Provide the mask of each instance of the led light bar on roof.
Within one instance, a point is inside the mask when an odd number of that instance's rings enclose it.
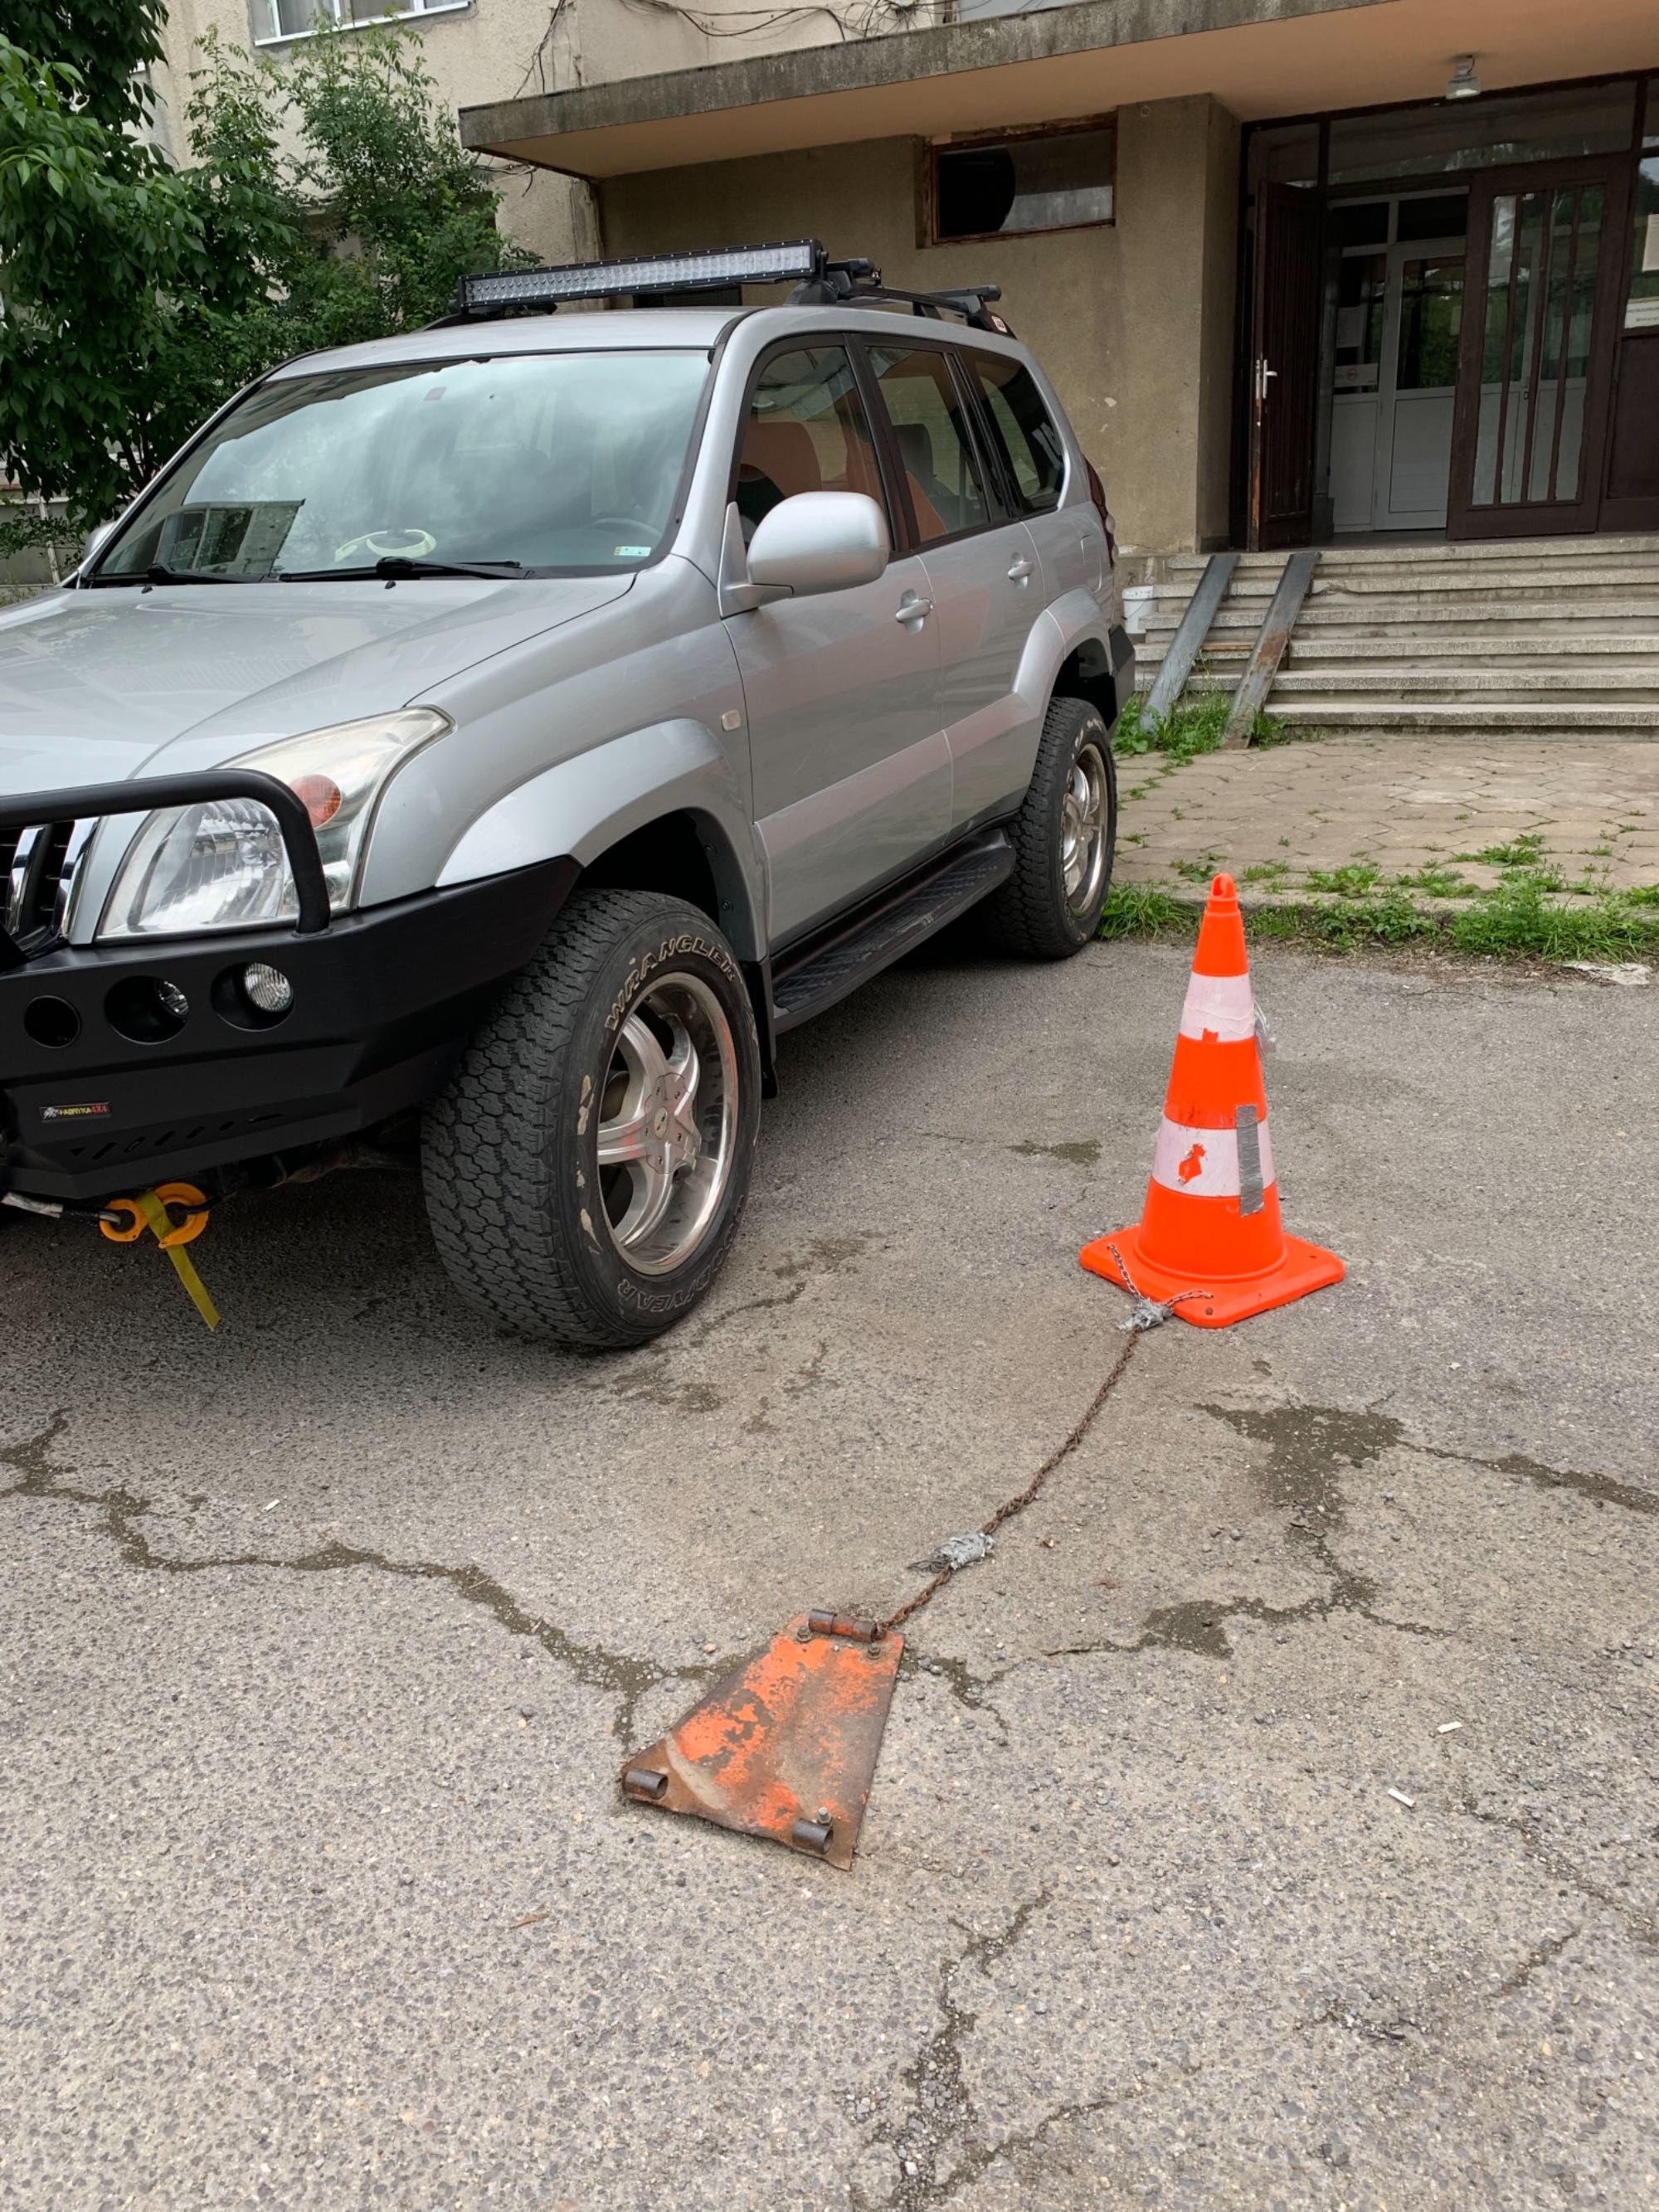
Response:
[[[805,240],[694,252],[683,252],[626,260],[605,261],[462,277],[458,290],[454,312],[463,315],[489,314],[513,308],[550,307],[566,301],[623,295],[657,294],[757,283],[804,281],[820,274],[825,264],[824,249],[817,240]]]

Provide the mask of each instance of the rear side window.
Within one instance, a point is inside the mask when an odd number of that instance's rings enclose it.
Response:
[[[869,356],[892,428],[915,520],[917,542],[921,547],[985,526],[993,520],[965,413],[946,357],[937,349],[870,346]]]
[[[994,438],[1006,465],[1007,475],[1025,513],[1047,511],[1058,503],[1065,471],[1065,450],[1058,430],[1029,371],[1016,359],[975,352],[967,356],[969,368],[985,400]]]

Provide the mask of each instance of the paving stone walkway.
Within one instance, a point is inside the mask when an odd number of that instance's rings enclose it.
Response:
[[[1355,883],[1326,881],[1339,871],[1376,872],[1378,889],[1405,880],[1430,896],[1497,884],[1504,859],[1559,871],[1563,891],[1627,890],[1659,884],[1659,711],[1654,740],[1616,743],[1528,742],[1498,747],[1427,741],[1335,738],[1202,756],[1182,767],[1155,753],[1120,761],[1121,828],[1117,881],[1176,890],[1223,867],[1258,893],[1339,890]]]

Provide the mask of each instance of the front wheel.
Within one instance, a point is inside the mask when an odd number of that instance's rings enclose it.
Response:
[[[1050,701],[1030,784],[1010,832],[1016,853],[1016,870],[989,901],[990,919],[1007,949],[1029,957],[1054,959],[1071,957],[1094,938],[1110,883],[1115,839],[1117,805],[1115,768],[1107,726],[1098,711],[1084,700],[1061,696]]]
[[[705,915],[679,901],[642,891],[600,890],[577,895],[559,919],[547,943],[481,1027],[450,1087],[426,1115],[422,1164],[428,1216],[445,1268],[469,1303],[520,1334],[596,1349],[641,1344],[679,1320],[710,1288],[736,1234],[750,1181],[760,1095],[758,1042],[748,991],[730,947]]]

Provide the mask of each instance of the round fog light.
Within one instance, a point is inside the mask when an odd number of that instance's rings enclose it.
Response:
[[[252,1006],[261,1013],[273,1017],[283,1015],[292,1007],[294,990],[291,981],[279,969],[264,963],[251,963],[245,968],[242,976],[243,988]]]

